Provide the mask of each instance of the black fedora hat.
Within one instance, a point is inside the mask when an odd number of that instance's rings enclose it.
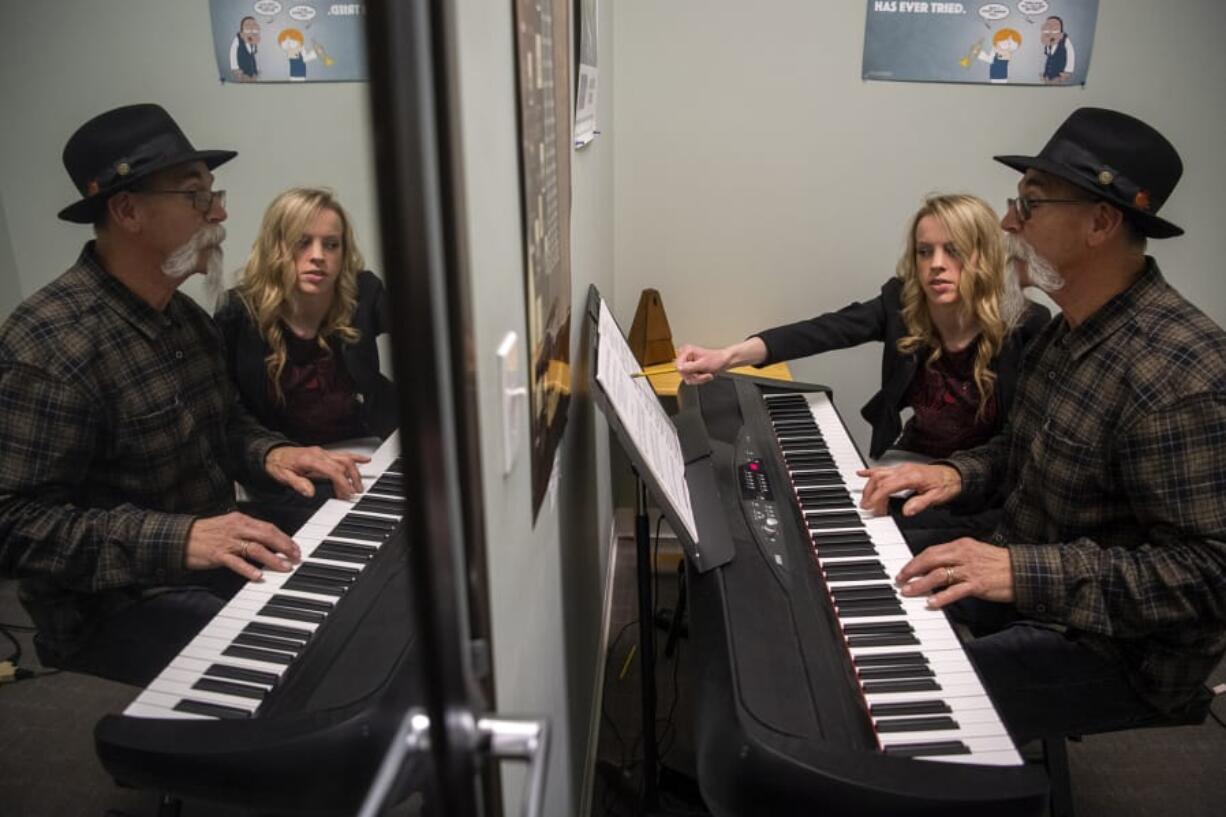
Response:
[[[169,114],[160,106],[153,104],[138,104],[118,108],[98,115],[81,126],[69,139],[63,151],[63,161],[69,175],[83,198],[60,211],[58,218],[75,223],[91,223],[95,221],[107,199],[157,171],[190,161],[203,161],[211,170],[236,156],[236,151],[220,150],[197,151]]]
[[[1022,172],[1031,168],[1057,176],[1120,208],[1128,219],[1147,237],[1164,238],[1183,235],[1182,229],[1156,215],[1175,187],[1182,173],[1182,162],[1173,145],[1151,126],[1131,116],[1107,109],[1079,108],[1066,119],[1037,156],[994,156],[997,161]]]

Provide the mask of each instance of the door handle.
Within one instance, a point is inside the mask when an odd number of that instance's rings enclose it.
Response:
[[[548,718],[514,718],[502,716],[485,716],[477,719],[473,744],[477,752],[493,760],[522,760],[528,763],[528,781],[524,795],[522,817],[540,817],[543,810],[550,740]],[[419,709],[412,709],[406,715],[384,759],[359,812],[359,817],[378,817],[392,791],[400,771],[409,755],[430,752],[430,717]]]

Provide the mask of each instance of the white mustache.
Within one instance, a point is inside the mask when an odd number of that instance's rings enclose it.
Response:
[[[1020,263],[1025,265],[1028,284],[1048,293],[1058,290],[1064,286],[1065,282],[1052,263],[1042,256],[1025,240],[1014,234],[1005,233],[1005,248],[1009,261],[1014,264]]]
[[[199,259],[202,253],[209,253],[205,262],[207,266],[206,272],[211,275],[215,266],[220,267],[223,262],[223,253],[221,245],[227,235],[224,228],[221,224],[205,225],[183,245],[171,253],[162,264],[162,272],[170,278],[181,279],[199,270]]]

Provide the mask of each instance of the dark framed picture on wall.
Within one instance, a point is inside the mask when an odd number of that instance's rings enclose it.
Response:
[[[524,245],[531,424],[531,459],[533,518],[537,518],[548,487],[556,452],[566,425],[571,376],[570,358],[571,296],[570,259],[570,162],[572,131],[569,110],[569,0],[515,0],[521,183]]]

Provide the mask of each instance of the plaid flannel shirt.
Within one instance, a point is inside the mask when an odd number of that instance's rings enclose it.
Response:
[[[1017,609],[1035,619],[1065,625],[1070,635],[1124,666],[1137,691],[1164,710],[1179,705],[1195,692],[1226,651],[1226,332],[1174,291],[1151,258],[1138,281],[1073,330],[1062,318],[1053,321],[1029,348],[1019,389],[1006,429],[985,446],[954,455],[949,461],[961,472],[966,496],[982,496],[1003,479],[1009,494],[993,543],[1009,546]]]
[[[48,647],[67,656],[88,638],[98,618],[129,603],[145,588],[183,581],[186,538],[193,519],[235,509],[234,481],[239,475],[262,474],[266,452],[287,440],[263,428],[241,408],[225,368],[221,336],[205,311],[180,292],[159,313],[101,268],[90,242],[74,266],[18,307],[0,330],[0,574],[21,578],[19,593]]]

